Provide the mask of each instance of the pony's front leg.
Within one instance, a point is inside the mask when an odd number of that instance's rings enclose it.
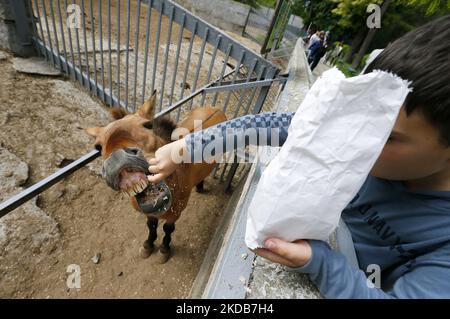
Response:
[[[165,234],[164,238],[163,239],[161,247],[160,245],[160,250],[159,263],[163,263],[167,262],[170,257],[171,249],[170,250],[171,235],[175,229],[175,223],[165,223],[163,227]]]
[[[157,238],[157,233],[158,219],[154,217],[147,217],[147,225],[149,230],[149,234],[148,239],[144,242],[142,248],[141,246],[140,251],[139,253],[142,258],[147,258],[151,255],[154,250],[154,243]]]

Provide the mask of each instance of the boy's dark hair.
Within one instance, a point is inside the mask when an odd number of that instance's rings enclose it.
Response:
[[[389,71],[403,78],[412,82],[413,91],[406,97],[405,106],[408,115],[415,111],[421,111],[427,120],[439,130],[441,144],[450,147],[450,14],[430,22],[408,33],[387,46],[366,69],[365,73],[377,70]]]

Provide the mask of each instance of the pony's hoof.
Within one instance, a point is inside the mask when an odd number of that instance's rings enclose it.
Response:
[[[139,256],[144,259],[148,258],[153,252],[154,248],[152,248],[140,247],[139,252]]]
[[[159,252],[158,256],[157,261],[159,264],[163,264],[167,262],[170,258],[171,256],[171,252],[170,250],[166,252],[159,251]]]

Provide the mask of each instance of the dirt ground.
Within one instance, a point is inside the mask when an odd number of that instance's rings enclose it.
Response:
[[[121,198],[107,186],[98,174],[100,161],[96,160],[93,164],[83,168],[54,186],[38,197],[37,206],[57,223],[58,239],[47,249],[27,249],[33,246],[29,238],[24,238],[13,259],[4,253],[0,254],[0,297],[26,298],[183,298],[187,296],[201,264],[208,245],[222,215],[229,196],[223,193],[223,185],[211,177],[206,180],[206,193],[200,194],[193,191],[187,208],[177,223],[172,242],[174,255],[165,265],[158,264],[154,255],[142,260],[138,255],[139,248],[147,236],[145,218],[133,210],[128,200]],[[109,120],[105,109],[66,79],[17,73],[13,68],[10,57],[0,62],[0,145],[29,165],[29,176],[22,187],[27,187],[56,171],[62,159],[76,159],[91,149],[93,140],[83,131],[86,127],[106,124]],[[67,276],[66,269],[69,264],[78,264],[81,270],[81,289],[68,289],[66,285]],[[96,264],[90,259],[97,254],[101,254],[100,262]],[[157,244],[162,238],[160,229]],[[21,214],[19,210],[10,214]]]

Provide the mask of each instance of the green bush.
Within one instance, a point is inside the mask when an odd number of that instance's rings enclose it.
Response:
[[[345,74],[346,77],[352,77],[360,73],[359,72],[359,71],[352,68],[351,69],[351,65],[347,63],[340,59],[339,58],[336,62],[335,66],[341,71]]]

